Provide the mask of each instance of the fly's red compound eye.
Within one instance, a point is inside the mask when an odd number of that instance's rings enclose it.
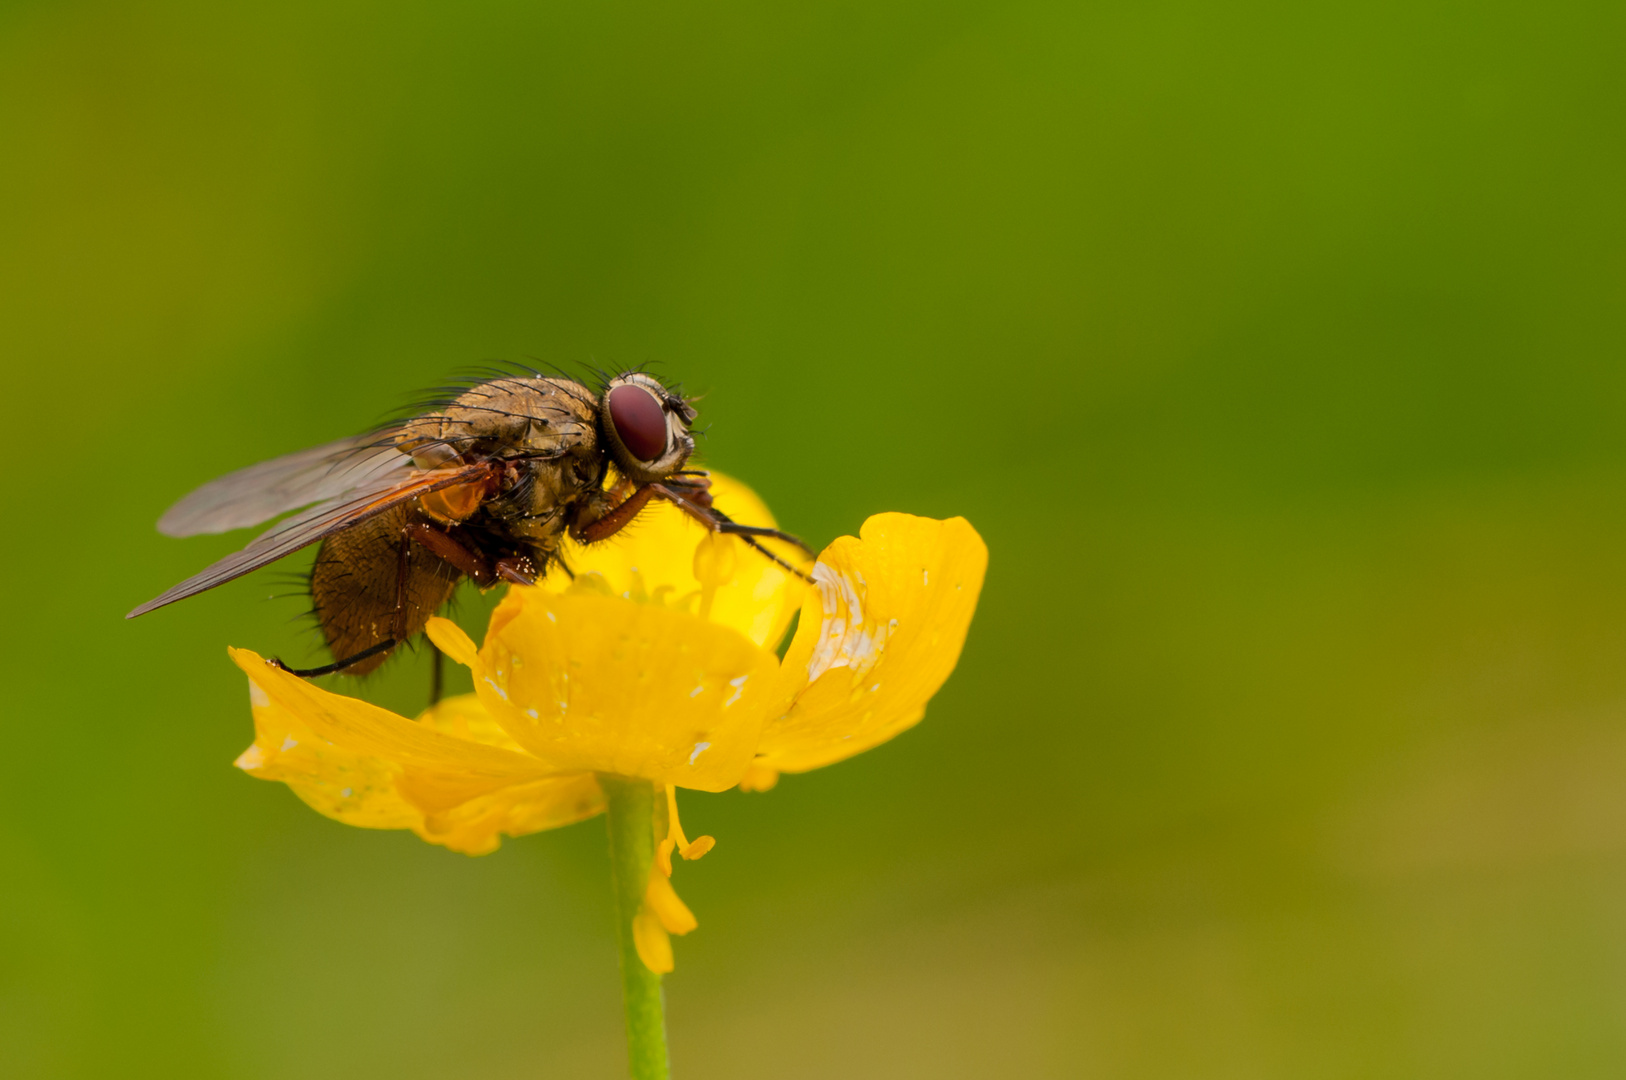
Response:
[[[610,390],[608,401],[610,418],[622,443],[631,454],[640,461],[652,462],[662,457],[667,451],[667,420],[661,404],[648,390],[636,385],[625,384]]]

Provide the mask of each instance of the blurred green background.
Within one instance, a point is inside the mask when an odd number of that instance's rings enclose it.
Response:
[[[624,1065],[602,825],[527,837],[479,860],[331,822],[229,766],[252,735],[244,685],[225,645],[314,659],[297,599],[265,600],[308,556],[130,624],[121,615],[246,538],[162,539],[151,525],[171,500],[222,471],[359,430],[458,367],[491,359],[655,365],[704,397],[705,461],[753,482],[787,526],[822,544],[885,509],[968,517],[990,542],[991,573],[961,666],[919,728],[872,753],[757,795],[691,796],[684,820],[720,845],[678,883],[701,920],[667,986],[677,1074],[689,1077],[1617,1077],[1626,1069],[1626,14],[1620,4],[1328,3],[328,3],[12,3],[0,8],[0,333],[7,439],[0,769],[0,1073],[8,1077],[617,1077]],[[371,698],[410,711],[425,683],[421,657],[367,683]]]

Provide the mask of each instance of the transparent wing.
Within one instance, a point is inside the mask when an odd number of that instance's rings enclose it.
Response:
[[[480,482],[492,476],[499,465],[488,461],[458,468],[420,472],[401,480],[386,476],[365,489],[352,491],[309,508],[281,522],[252,540],[244,549],[226,557],[128,613],[130,619],[230,581],[308,545],[423,494],[456,486]]]
[[[387,433],[345,439],[253,465],[207,483],[179,501],[158,520],[159,532],[176,537],[221,532],[262,523],[295,509],[407,479],[414,470],[412,460],[395,446]]]

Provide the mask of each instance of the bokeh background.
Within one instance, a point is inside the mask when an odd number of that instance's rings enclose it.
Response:
[[[8,1077],[617,1077],[624,1065],[602,825],[522,838],[479,860],[331,822],[229,766],[251,737],[244,683],[223,648],[318,656],[273,570],[129,624],[122,613],[242,542],[243,536],[166,540],[151,525],[172,499],[224,470],[359,430],[460,366],[497,359],[655,366],[704,396],[705,461],[753,482],[788,526],[822,544],[885,509],[969,517],[993,551],[986,592],[960,668],[916,730],[860,758],[753,795],[692,796],[685,823],[720,842],[680,883],[702,929],[682,942],[667,994],[677,1074],[690,1077],[1619,1077],[1626,1069],[1626,15],[1621,4],[1399,2],[518,3],[84,2],[0,7],[0,351],[5,437],[0,738],[0,1073]],[[365,684],[375,701],[412,710],[426,682],[420,657]]]

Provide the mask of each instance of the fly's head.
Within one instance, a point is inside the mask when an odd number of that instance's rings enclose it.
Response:
[[[599,424],[605,443],[618,470],[631,481],[640,484],[658,482],[667,478],[686,464],[695,446],[689,427],[697,413],[685,399],[669,390],[653,377],[641,372],[631,372],[611,379],[599,402]]]

